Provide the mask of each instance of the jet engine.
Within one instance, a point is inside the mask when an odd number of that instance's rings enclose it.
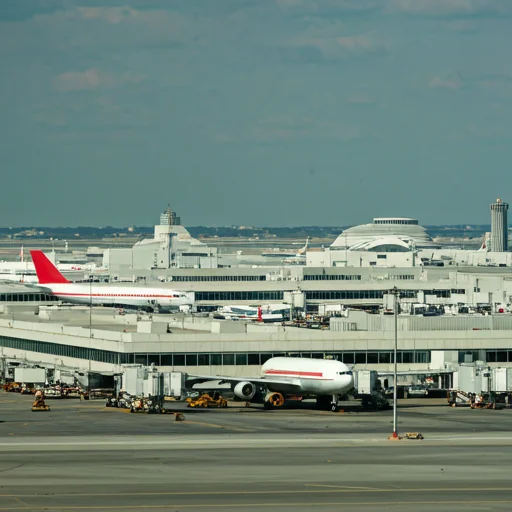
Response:
[[[278,392],[268,392],[266,395],[264,400],[264,404],[265,408],[276,408],[280,407],[284,405],[285,401],[283,394],[282,394]]]
[[[239,398],[247,401],[251,400],[254,396],[257,390],[255,385],[252,382],[246,381],[244,382],[240,382],[235,386],[233,391],[235,395]]]

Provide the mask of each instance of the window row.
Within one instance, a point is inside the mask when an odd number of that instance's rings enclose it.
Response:
[[[175,353],[150,353],[128,354],[85,347],[81,347],[9,337],[0,336],[0,346],[62,357],[68,357],[86,360],[92,360],[116,365],[123,364],[137,364],[163,366],[232,366],[261,365],[271,358],[284,356],[314,358],[322,359],[327,358],[337,359],[347,364],[386,364],[393,363],[393,351],[352,351],[329,353],[320,352],[272,353]],[[398,351],[397,363],[430,363],[430,351]]]
[[[45,294],[41,293],[20,293],[16,294],[10,293],[2,293],[0,296],[0,302],[39,302],[54,301],[58,299],[50,295]]]
[[[341,300],[348,299],[346,300],[369,299],[382,299],[384,295],[389,293],[389,290],[345,290],[341,291],[306,291],[305,294],[307,300]],[[416,298],[418,293],[414,290],[400,290],[400,297],[405,298]]]
[[[512,350],[501,350],[486,350],[486,362],[492,362],[499,363],[512,362]]]
[[[361,275],[356,275],[334,274],[318,274],[314,275],[304,275],[302,280],[309,280],[307,281],[316,280],[361,280]]]
[[[256,301],[283,300],[284,295],[284,291],[225,291],[223,292],[218,291],[214,292],[195,292],[195,299],[198,301],[247,301],[252,300]]]
[[[34,352],[48,354],[56,356],[66,357],[103,362],[113,364],[128,364],[133,359],[132,354],[124,354],[116,352],[90,348],[88,347],[80,347],[47,342],[2,336],[0,336],[0,346]]]
[[[418,225],[418,221],[415,219],[374,219],[373,224],[378,224],[383,225],[387,224],[394,225]]]
[[[204,275],[198,276],[190,275],[188,276],[172,276],[172,281],[177,282],[189,282],[212,281],[266,281],[266,275],[244,276],[218,276]]]
[[[39,353],[49,354],[59,357],[69,357],[85,360],[89,359],[114,365],[127,364],[137,364],[163,366],[187,367],[198,366],[240,366],[251,365],[260,366],[273,357],[295,357],[316,358],[320,359],[329,358],[338,360],[350,365],[357,364],[394,364],[393,351],[362,351],[273,353],[186,353],[121,353],[85,347],[81,347],[2,336],[0,336],[0,346]],[[480,357],[485,356],[485,363],[512,363],[512,350],[492,349],[491,350],[471,352],[459,350],[459,362],[474,362]],[[426,364],[431,363],[431,352],[427,350],[413,350],[409,351],[397,351],[397,362],[405,364],[421,363]]]
[[[452,294],[456,294],[463,295],[467,294],[465,289],[453,289],[449,290],[447,289],[441,290],[437,290],[433,289],[435,290],[424,290],[424,294],[427,295],[433,295],[439,298],[450,298]]]
[[[424,290],[424,294],[427,295],[433,295],[439,298],[450,298],[451,296],[451,290],[446,289],[444,290]]]
[[[394,360],[392,351],[349,351],[333,353],[316,352],[284,353],[257,353],[191,354],[135,354],[132,363],[148,365],[153,363],[157,366],[205,366],[262,365],[272,357],[298,357],[322,359],[326,358],[335,359],[350,365],[357,364],[392,364]],[[397,363],[430,363],[430,351],[398,351],[397,356]]]

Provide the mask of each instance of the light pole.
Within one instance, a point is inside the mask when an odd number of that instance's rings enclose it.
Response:
[[[393,374],[394,378],[393,397],[393,429],[392,438],[398,439],[397,416],[397,342],[398,320],[398,307],[399,291],[395,285],[391,293],[394,295],[394,369]]]
[[[89,338],[88,361],[88,379],[87,379],[89,391],[90,391],[91,366],[92,332],[92,277],[90,274],[89,279],[90,287],[89,310]]]

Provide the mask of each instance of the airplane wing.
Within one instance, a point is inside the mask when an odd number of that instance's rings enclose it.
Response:
[[[232,377],[211,375],[209,376],[189,375],[187,379],[187,384],[193,385],[196,384],[210,381],[212,382],[236,384],[242,382],[250,382],[256,384],[263,384],[270,387],[274,390],[281,388],[292,391],[301,391],[301,384],[299,379],[284,380],[253,377]]]

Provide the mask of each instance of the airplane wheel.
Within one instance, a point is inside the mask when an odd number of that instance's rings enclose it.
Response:
[[[339,410],[338,405],[334,403],[332,403],[331,406],[331,411],[334,412],[338,412]]]

